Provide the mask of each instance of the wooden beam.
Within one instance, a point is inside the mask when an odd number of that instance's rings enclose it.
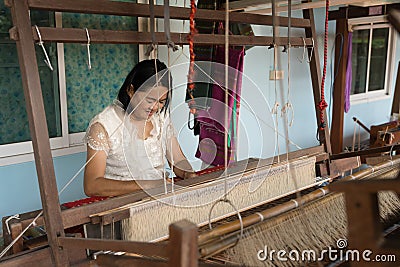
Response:
[[[148,197],[147,193],[141,191],[139,192],[108,199],[82,206],[61,211],[64,224],[64,228],[68,228],[87,223],[102,223],[101,219],[96,220],[96,217],[92,217],[92,215],[127,205]],[[231,175],[237,173],[251,170],[277,161],[274,157],[266,159],[249,159],[234,163],[229,169],[228,173]],[[323,161],[328,159],[328,155],[324,153],[324,146],[322,145],[291,152],[288,154],[289,159],[293,159],[308,156],[316,156],[318,161]],[[195,184],[203,183],[211,180],[215,180],[223,171],[223,170],[216,172],[207,174],[197,177],[179,182],[179,186],[188,186]],[[19,215],[22,218],[15,223],[21,223],[23,228],[30,224],[32,220],[40,211],[35,211]],[[154,188],[149,193],[154,194],[163,193],[165,188]],[[44,222],[42,216],[35,222],[39,225],[43,225]],[[281,157],[286,156],[286,154],[282,154]],[[112,222],[110,219],[108,223]]]
[[[330,188],[335,191],[348,192],[352,192],[356,191],[358,195],[359,194],[366,194],[375,193],[381,191],[392,191],[400,193],[400,179],[376,179],[374,180],[365,180],[338,182],[331,185],[330,184]]]
[[[83,1],[65,0],[61,1],[57,0],[29,0],[29,7],[34,9],[63,12],[99,14],[140,17],[149,17],[150,13],[148,4],[140,4],[123,2],[100,0],[87,0]],[[241,13],[239,12],[231,12],[229,19],[231,23],[243,23],[272,26],[272,17],[263,15]],[[196,13],[196,19],[211,21],[225,21],[225,11],[217,10],[198,9]],[[188,20],[190,15],[190,8],[174,7],[170,7],[170,18]],[[310,27],[310,23],[308,20],[297,18],[292,18],[291,25],[293,27],[300,27],[298,28]],[[155,5],[154,10],[154,16],[157,18],[164,18],[164,7],[160,5]],[[279,17],[279,26],[286,27],[288,26],[288,21],[287,17]]]
[[[126,255],[115,255],[105,254],[101,254],[97,256],[96,257],[96,261],[95,259],[96,265],[93,266],[102,266],[123,267],[127,267],[125,266],[134,267],[168,267],[168,265],[167,261],[158,259],[150,259],[137,257]]]
[[[393,102],[392,103],[391,115],[393,115],[395,113],[399,114],[399,119],[400,117],[400,106],[399,108],[400,102],[400,61],[399,61],[397,73],[396,82],[394,90]],[[399,22],[400,24],[400,21]]]
[[[2,223],[4,246],[5,247],[9,245],[23,230],[22,224],[16,219],[12,219],[6,223],[7,219],[11,216],[7,216],[2,218]],[[17,253],[23,251],[23,240],[22,238],[18,240],[14,244],[12,248],[6,255],[9,255]]]
[[[124,267],[128,266],[131,267],[169,267],[168,262],[163,260],[157,259],[150,259],[137,257],[126,255],[119,256],[107,254],[99,254],[95,262],[100,266]],[[199,262],[199,267],[237,267],[237,265],[223,264],[211,263]]]
[[[378,6],[370,7],[354,7],[356,6],[343,7],[339,8],[339,10],[330,11],[329,14],[329,20],[345,19],[346,18],[348,19],[364,17],[370,17],[388,14],[393,10],[395,10],[400,9],[400,4],[396,2],[396,4]],[[390,16],[387,18],[390,19]]]
[[[27,0],[12,0],[11,12],[13,24],[17,26],[19,39],[16,43],[23,86],[27,112],[29,121],[29,125],[32,141],[38,178],[45,221],[46,230],[48,234],[49,244],[51,248],[53,261],[55,266],[68,266],[69,262],[66,250],[60,250],[57,244],[57,238],[64,235],[64,228],[62,222],[58,193],[51,152],[48,131],[39,75],[37,62]]]
[[[345,193],[345,197],[347,218],[348,234],[347,236],[350,249],[357,249],[358,251],[362,251],[368,249],[376,252],[376,250],[383,228],[380,222],[377,192],[374,194],[360,194],[356,188],[353,191]],[[365,266],[365,262],[362,260],[359,262],[356,261],[351,264],[352,267],[359,266]]]
[[[272,12],[271,4],[267,4],[261,0],[250,0],[245,1],[240,1],[234,2],[230,5],[231,9],[236,10],[243,10],[247,13],[258,14],[271,14]],[[296,10],[300,10],[320,8],[325,7],[326,1],[320,0],[322,1],[305,2],[292,4],[292,11]],[[360,3],[363,1],[345,0],[330,0],[330,7]],[[277,12],[287,12],[287,1],[281,1],[282,5],[277,7]]]
[[[352,158],[348,158],[333,160],[330,162],[330,166],[329,173],[328,172],[325,165],[321,166],[320,170],[322,176],[328,175],[333,178],[333,177],[337,177],[347,171],[360,167],[361,163],[361,159],[358,157],[350,157]]]
[[[330,158],[332,160],[344,158],[348,158],[357,156],[370,155],[382,153],[392,151],[396,151],[400,149],[400,144],[397,144],[397,145],[374,148],[352,152],[345,152],[331,155]]]
[[[196,225],[186,220],[184,220],[171,224],[169,227],[169,239],[168,254],[170,255],[169,262],[168,266],[173,267],[198,267],[198,262],[199,256],[197,240],[198,236],[198,230]]]
[[[395,9],[393,9],[388,12],[388,19],[398,32],[400,32],[400,11]]]
[[[53,264],[52,260],[51,251],[49,247],[44,247],[46,248],[42,248],[24,252],[7,257],[0,260],[0,267],[11,267],[32,266],[52,266]]]
[[[126,31],[104,30],[88,30],[89,32],[91,43],[127,44],[151,44],[152,42],[151,33],[147,32]],[[39,27],[39,29],[43,42],[74,43],[87,43],[86,29],[64,28]],[[229,37],[229,43],[234,46],[241,45],[264,46],[274,43],[272,37],[264,36],[253,36],[231,35]],[[205,34],[198,34],[194,36],[194,43],[202,45],[221,45],[225,44],[225,35]],[[188,35],[187,33],[171,33],[171,40],[177,45],[185,45],[189,44],[187,39]],[[303,39],[300,37],[291,38],[291,44],[294,46],[304,46],[304,40],[308,46],[312,46],[312,39],[310,38]],[[167,44],[164,33],[158,32],[156,35],[157,44],[163,45]],[[282,46],[288,44],[288,37],[280,37],[276,39],[276,44]],[[18,40],[17,28],[13,27],[10,31],[10,37],[14,40]],[[33,26],[32,29],[32,33],[36,42],[40,41],[39,40],[36,30]]]
[[[168,252],[166,243],[160,243],[138,242],[129,241],[121,240],[109,240],[103,239],[85,238],[63,237],[58,238],[60,247],[69,248],[67,249],[74,248],[100,250],[106,250],[126,252],[138,254],[145,256],[154,257],[159,257],[168,258]]]
[[[17,253],[7,257],[0,259],[0,267],[10,267],[33,266],[37,266],[41,267],[54,266],[52,259],[51,251],[50,247],[46,245],[46,246],[36,248]],[[72,265],[80,263],[86,260],[87,256],[85,250],[73,248],[68,250],[68,256]]]
[[[308,54],[311,58],[311,62],[309,63],[312,83],[314,100],[317,122],[316,129],[317,127],[321,144],[324,144],[325,150],[330,155],[332,152],[329,134],[328,119],[326,115],[326,110],[323,111],[323,115],[325,119],[327,125],[323,130],[319,129],[320,122],[320,111],[317,105],[318,105],[321,99],[321,95],[320,91],[321,85],[321,69],[319,57],[318,47],[319,46],[315,45],[313,50],[308,50]],[[303,14],[304,18],[309,19],[311,23],[311,27],[305,29],[306,37],[309,38],[316,38],[317,34],[315,29],[314,16],[313,10],[303,10]]]
[[[346,19],[340,19],[336,21],[336,36],[340,33],[343,39],[341,44],[340,38],[335,38],[335,63],[334,65],[337,73],[333,73],[336,78],[334,82],[333,101],[331,104],[333,106],[332,119],[331,135],[332,153],[341,153],[343,149],[344,116],[345,93],[346,83],[346,74],[348,55],[348,27]]]

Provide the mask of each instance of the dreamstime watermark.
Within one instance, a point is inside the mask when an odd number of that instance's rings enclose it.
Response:
[[[359,251],[355,249],[346,249],[347,245],[347,240],[343,239],[338,239],[336,244],[336,248],[330,247],[321,251],[309,250],[304,250],[300,251],[295,249],[290,251],[284,250],[278,250],[270,249],[266,246],[261,250],[257,251],[257,259],[261,261],[294,261],[305,262],[328,261],[332,262],[341,261],[354,261],[377,262],[396,262],[396,255],[388,254],[389,255],[381,254],[374,255],[372,251],[368,249]]]

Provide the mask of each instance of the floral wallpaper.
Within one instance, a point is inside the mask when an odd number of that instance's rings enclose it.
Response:
[[[138,58],[137,45],[95,44],[90,44],[91,64],[92,68],[89,71],[87,63],[88,59],[86,46],[79,44],[64,44],[68,110],[69,133],[75,133],[85,131],[88,124],[93,116],[100,112],[116,98],[119,89],[128,73],[137,62]],[[98,15],[67,14],[63,13],[63,27],[74,28],[105,29],[132,30],[136,30],[137,24],[136,19],[129,17],[122,17]]]
[[[64,44],[67,96],[69,132],[73,133],[85,131],[88,124],[93,116],[109,105],[116,96],[125,77],[138,60],[138,52],[137,45],[91,44],[90,48],[92,69],[88,71],[87,62],[87,51],[85,45],[77,44]],[[0,145],[30,140],[30,134],[16,47],[14,41],[9,40],[8,30],[11,26],[10,9],[4,6],[4,2],[0,0]],[[56,44],[46,44],[46,49],[49,54],[54,71],[50,71],[43,61],[44,56],[40,47],[36,47],[42,91],[50,137],[61,136],[61,127],[56,50]],[[63,27],[101,29],[137,30],[137,18],[112,16],[63,13],[62,18]],[[39,12],[31,12],[32,25],[36,24],[42,26],[54,25],[54,17],[51,13]]]
[[[12,26],[11,21],[10,9],[4,6],[4,2],[0,1],[0,99],[0,144],[5,144],[30,140],[30,135],[25,101],[23,92],[21,76],[15,42],[9,39],[8,29]],[[57,67],[55,55],[55,45],[51,45],[53,49],[50,49],[50,45],[46,45],[50,55],[51,61],[55,62],[55,72],[51,72],[43,62],[44,57],[40,48],[36,45],[36,51],[38,62],[42,91],[50,137],[61,136],[61,131],[59,105],[55,103],[54,99],[58,97],[58,86],[54,86],[57,81]],[[34,24],[50,26],[52,22],[49,18],[49,13],[32,12],[31,17]]]

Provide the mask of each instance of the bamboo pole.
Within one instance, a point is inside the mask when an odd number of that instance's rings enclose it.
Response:
[[[213,253],[216,251],[220,251],[234,244],[239,239],[239,235],[230,236],[225,240],[220,237],[223,235],[231,234],[241,229],[240,221],[238,220],[226,224],[218,226],[215,228],[199,235],[198,242],[201,247],[200,251],[201,257],[206,257],[208,253]],[[322,197],[331,192],[328,185],[318,189],[295,200],[294,199],[272,208],[242,218],[243,228],[251,226],[263,221],[284,213],[293,209]],[[341,179],[341,181],[346,181],[360,179],[364,178],[369,175],[393,166],[400,164],[400,157],[380,163],[374,166],[370,166],[364,169]]]

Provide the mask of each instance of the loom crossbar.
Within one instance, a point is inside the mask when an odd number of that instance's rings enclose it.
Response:
[[[78,248],[98,250],[105,250],[120,251],[134,253],[139,254],[145,256],[156,256],[168,258],[168,243],[159,243],[137,242],[118,240],[94,239],[90,238],[59,237],[59,244],[61,247],[65,247],[69,249],[74,248]]]
[[[148,17],[150,13],[148,6],[136,4],[101,0],[97,1],[93,0],[81,1],[66,0],[62,1],[52,0],[5,0],[6,5],[11,7],[12,19],[17,32],[17,47],[26,102],[30,129],[32,137],[35,159],[44,212],[46,228],[48,235],[48,241],[51,248],[52,263],[56,266],[69,266],[70,262],[66,250],[61,250],[58,245],[59,238],[64,236],[65,223],[64,218],[72,225],[87,220],[89,208],[69,213],[61,213],[57,193],[57,188],[48,135],[39,75],[34,45],[34,36],[29,18],[29,9],[36,9],[53,11],[130,16],[138,17],[143,16]],[[234,12],[230,12],[230,22],[238,22],[265,25],[273,25],[271,16],[264,16]],[[304,28],[307,38],[315,37],[314,17],[312,11],[307,11],[302,13],[305,19],[291,19],[291,27],[297,27]],[[310,65],[311,70],[315,103],[319,102],[320,77],[318,52],[315,46]],[[199,10],[197,19],[224,21],[225,12],[212,10]],[[171,19],[187,19],[189,15],[189,9],[170,7]],[[321,143],[325,144],[326,152],[331,153],[328,128],[320,132]],[[280,18],[276,26],[288,26],[289,18]],[[157,17],[163,16],[163,6],[156,6]],[[115,201],[111,201],[96,207],[104,208],[115,205]],[[177,262],[181,266],[190,266],[179,260],[177,255]],[[74,213],[78,218],[73,218]],[[319,117],[317,110],[317,122]]]
[[[370,187],[373,192],[375,186],[385,188],[391,188],[384,184],[391,182],[390,185],[398,183],[397,184],[394,190],[400,190],[398,181],[392,179],[386,180],[357,180],[362,179],[374,173],[391,167],[391,166],[400,164],[400,157],[391,161],[383,162],[374,166],[374,171],[370,168],[359,171],[349,176],[344,177],[338,182],[334,183],[331,185],[320,188],[292,201],[292,200],[273,207],[263,211],[259,212],[262,216],[262,221],[259,215],[253,214],[243,218],[242,219],[243,226],[246,228],[279,215],[325,196],[329,193],[331,193],[331,187],[336,191],[341,190],[348,190],[347,184],[351,183],[364,184],[370,182],[374,185]],[[216,250],[222,246],[226,246],[234,244],[238,239],[237,235],[228,237],[225,244],[219,244],[221,236],[230,234],[240,230],[240,224],[238,220],[218,226],[211,230],[200,233],[198,241],[200,246],[206,245],[201,251],[201,256],[209,256],[210,251]],[[218,242],[207,245],[206,244],[214,240],[218,240]],[[358,192],[358,187],[353,188]],[[352,192],[357,196],[358,193]],[[356,182],[352,180],[357,179]],[[384,183],[380,185],[381,181]]]
[[[28,2],[29,8],[43,10],[63,12],[82,13],[110,15],[123,16],[146,17],[150,16],[149,8],[147,4],[142,4],[123,2],[115,2],[103,0],[86,0],[82,1],[66,0],[61,1],[57,0],[29,0]],[[229,19],[231,23],[243,23],[273,26],[272,16],[268,15],[248,14],[240,12],[230,12],[230,17]],[[198,9],[196,13],[196,19],[199,19],[209,21],[225,21],[225,11],[219,10]],[[190,8],[174,7],[170,7],[170,19],[181,19],[188,20],[190,13]],[[311,24],[309,19],[297,18],[291,18],[291,27],[304,28],[308,28]],[[164,17],[164,6],[158,5],[154,5],[154,15],[156,18],[160,18]],[[277,26],[288,27],[288,17],[277,17],[278,21]],[[6,5],[11,7],[11,0],[6,0]]]
[[[122,44],[151,44],[152,40],[151,33],[147,32],[127,31],[103,30],[95,30],[91,29],[89,31],[91,43]],[[83,43],[87,42],[86,29],[67,28],[38,27],[42,37],[42,41],[47,42],[70,43]],[[255,36],[229,35],[229,43],[234,46],[243,45],[263,46],[273,43],[273,38],[266,36]],[[197,34],[193,37],[194,43],[202,45],[223,45],[225,42],[225,36],[221,35],[207,34]],[[187,39],[188,35],[187,33],[171,33],[171,40],[177,45],[186,45],[189,43]],[[291,46],[303,46],[305,41],[306,45],[312,45],[312,38],[303,38],[298,37],[294,38],[291,38]],[[166,45],[165,34],[161,32],[155,33],[155,34],[158,45]],[[288,37],[275,38],[275,43],[280,46],[286,45],[288,42]],[[18,40],[17,30],[15,27],[10,30],[11,39]],[[39,41],[36,29],[32,26],[32,32],[35,41]]]

